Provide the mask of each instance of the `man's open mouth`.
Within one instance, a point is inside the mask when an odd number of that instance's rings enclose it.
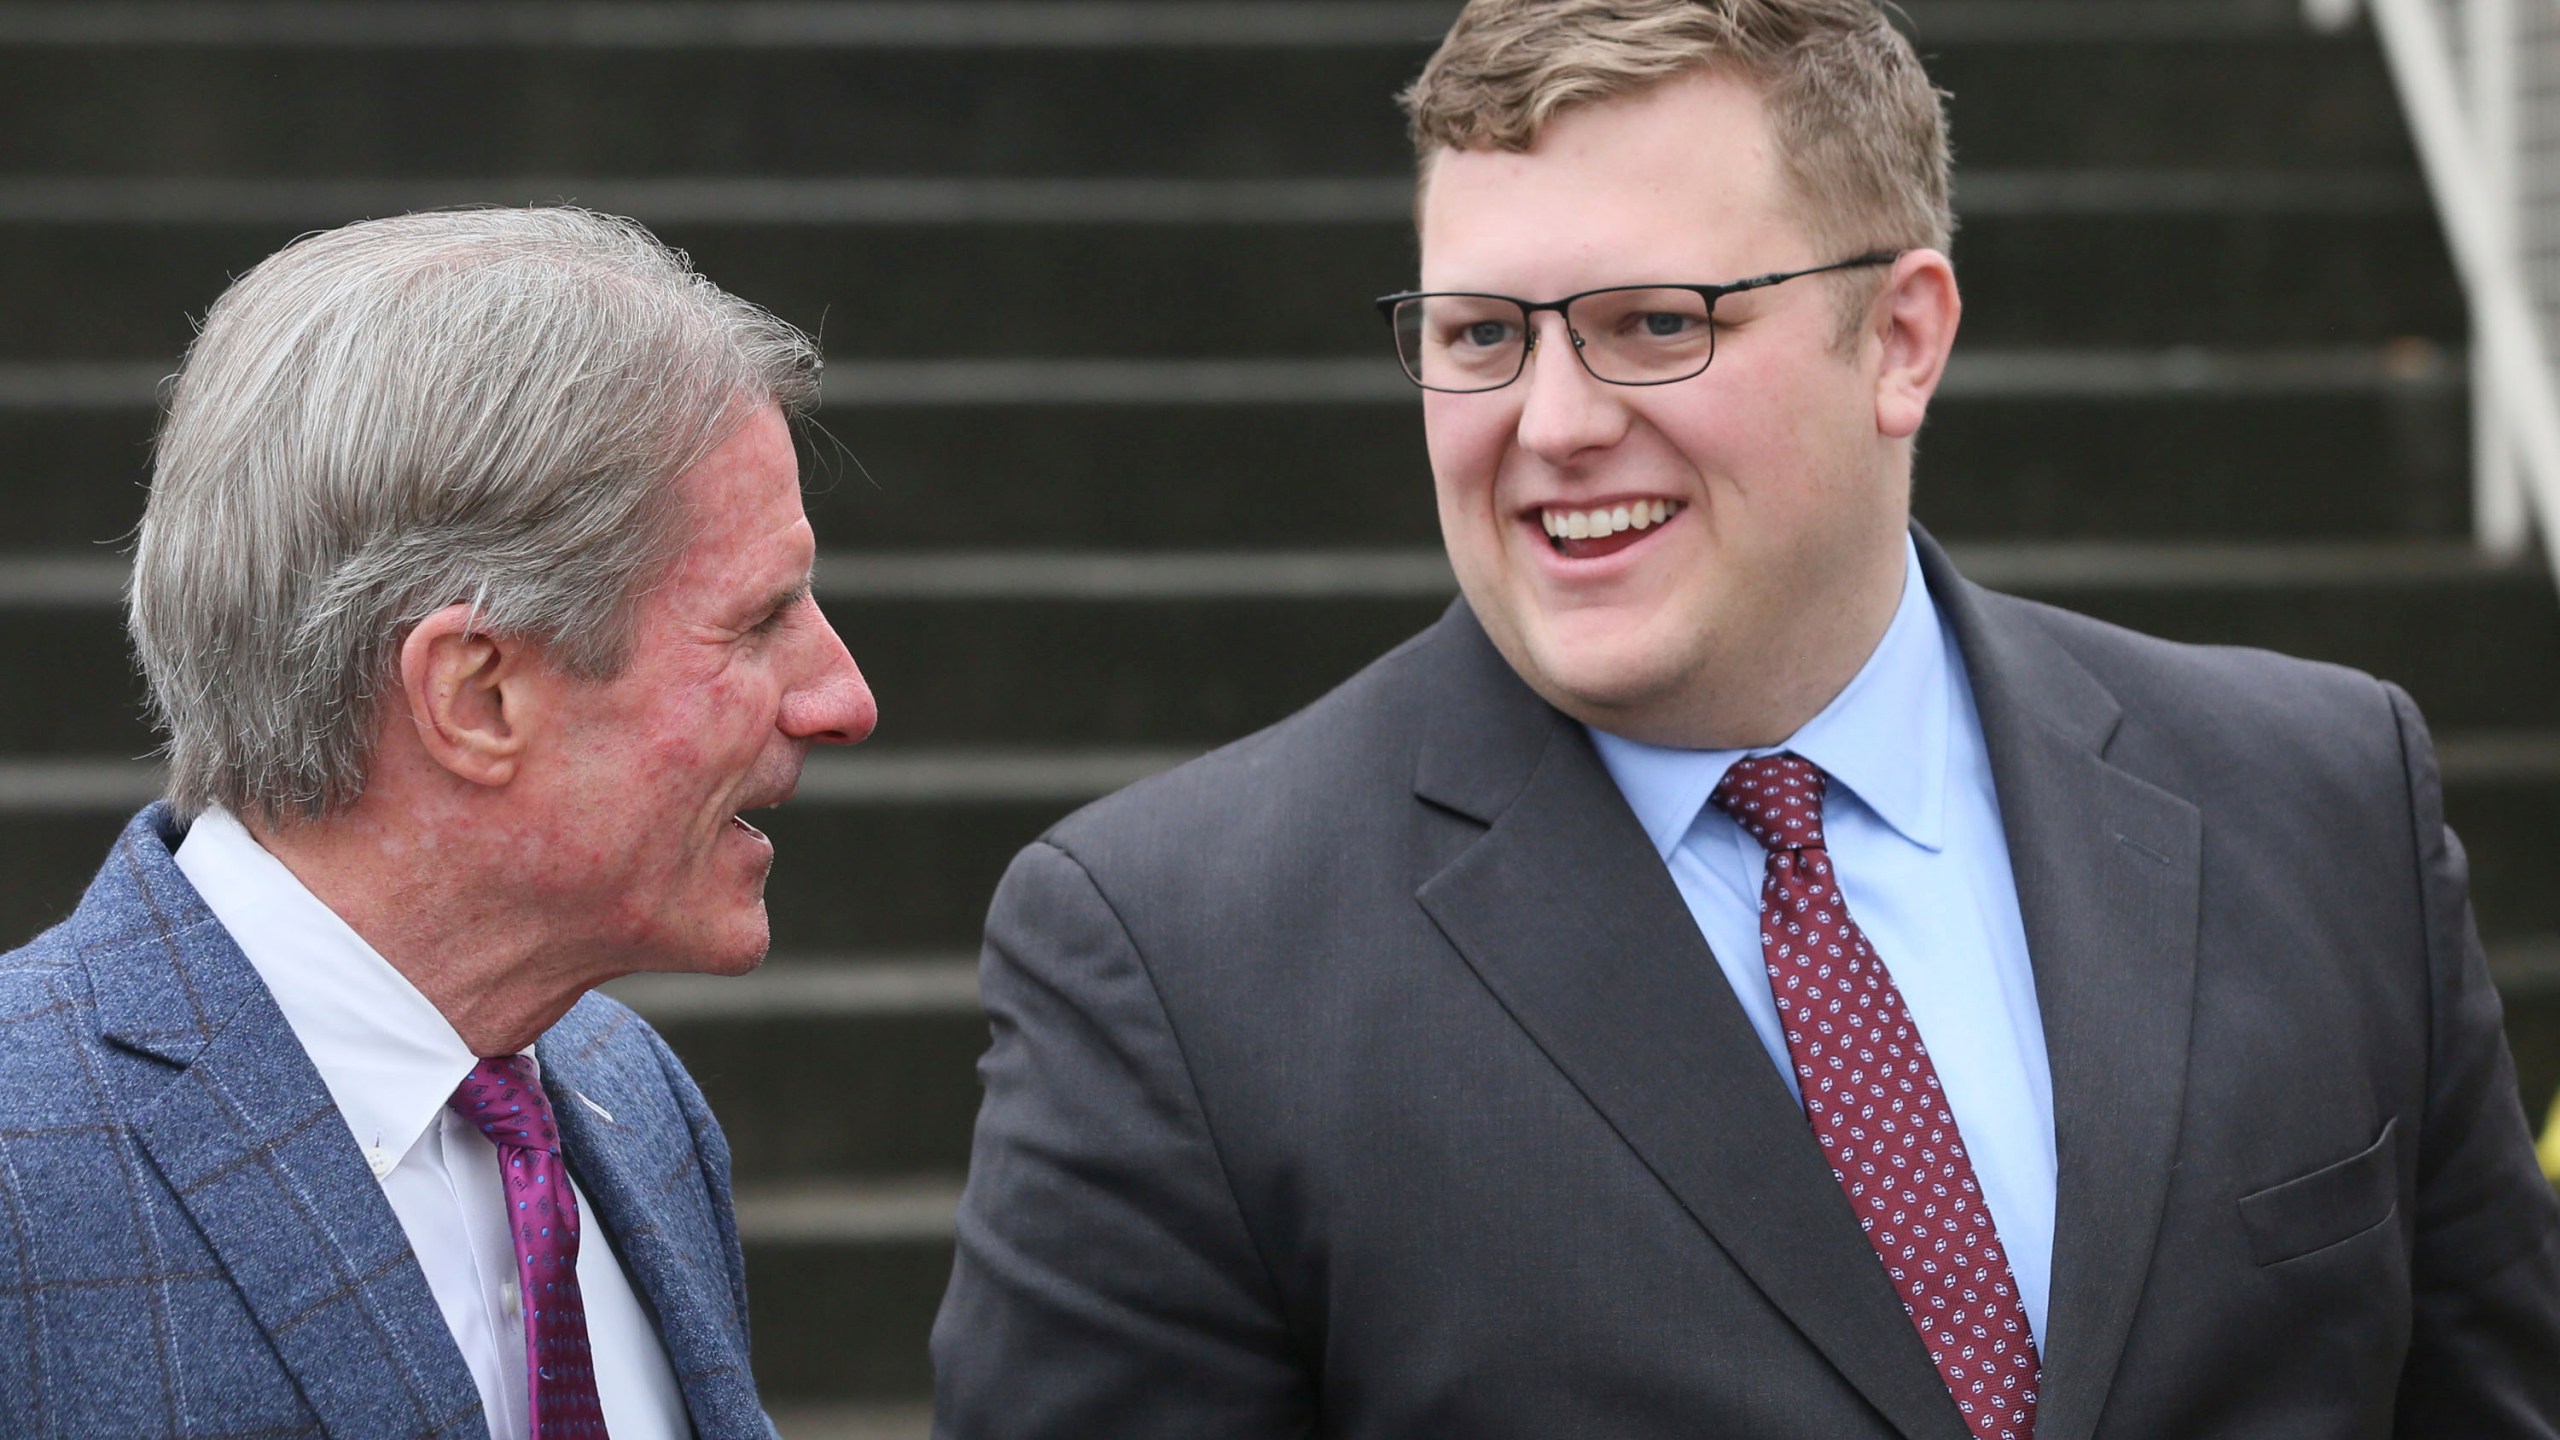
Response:
[[[1552,506],[1541,509],[1540,521],[1556,554],[1573,559],[1593,559],[1616,553],[1641,541],[1655,528],[1666,523],[1686,508],[1683,502],[1656,499],[1574,509]]]

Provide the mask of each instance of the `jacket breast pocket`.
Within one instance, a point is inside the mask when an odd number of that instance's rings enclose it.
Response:
[[[2237,1202],[2255,1260],[2260,1266],[2270,1266],[2318,1251],[2380,1226],[2393,1217],[2396,1209],[2395,1117],[2367,1149],[2309,1173],[2250,1194]]]

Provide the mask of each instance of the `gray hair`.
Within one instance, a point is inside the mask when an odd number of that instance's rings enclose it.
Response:
[[[765,403],[797,416],[815,404],[820,357],[804,333],[715,287],[637,223],[573,208],[445,210],[361,223],[302,237],[243,276],[210,309],[169,395],[130,584],[128,623],[169,759],[169,800],[183,818],[217,805],[273,825],[332,814],[364,792],[380,697],[396,686],[397,650],[411,627],[448,604],[469,603],[480,632],[532,639],[567,674],[607,680],[629,662],[634,600],[687,540],[673,484]]]

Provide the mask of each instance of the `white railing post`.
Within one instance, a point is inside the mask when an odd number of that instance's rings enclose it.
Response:
[[[2560,566],[2560,394],[2538,316],[2515,250],[2504,246],[2479,158],[2477,134],[2465,110],[2446,35],[2431,0],[2368,0],[2470,305],[2476,344],[2487,368],[2472,383],[2497,387],[2497,402],[2525,476],[2532,519],[2539,522],[2546,558]]]
[[[2507,256],[2521,257],[2521,231],[2518,208],[2519,104],[2518,26],[2514,0],[2462,0],[2465,60],[2484,210],[2492,243]],[[2514,559],[2527,549],[2530,522],[2523,475],[2501,386],[2475,379],[2471,392],[2473,411],[2472,509],[2475,540],[2484,553]],[[2475,378],[2488,375],[2496,363],[2475,337],[2472,368]]]

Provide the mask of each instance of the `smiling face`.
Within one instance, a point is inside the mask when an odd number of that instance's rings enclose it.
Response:
[[[796,456],[781,411],[768,405],[677,482],[677,499],[691,542],[638,600],[631,663],[609,682],[546,677],[554,723],[524,768],[547,836],[539,881],[554,918],[631,969],[741,972],[761,961],[770,940],[763,895],[773,847],[738,812],[780,804],[792,793],[810,745],[857,743],[876,723],[876,707],[857,667],[809,592],[815,542],[800,501]]]
[[[1602,384],[1578,364],[1560,316],[1541,312],[1526,374],[1506,388],[1479,394],[1425,393],[1425,423],[1444,540],[1467,600],[1513,668],[1552,705],[1599,728],[1667,745],[1748,745],[1780,740],[1848,681],[1887,624],[1900,583],[1908,498],[1908,431],[1880,421],[1879,374],[1887,348],[1871,331],[1843,348],[1833,279],[1813,276],[1719,301],[1713,365],[1698,377],[1650,388]],[[1434,156],[1419,214],[1423,290],[1490,292],[1539,301],[1611,285],[1719,283],[1848,258],[1814,251],[1783,180],[1761,100],[1748,84],[1703,73],[1559,114],[1527,153],[1447,149]],[[1898,283],[1907,265],[1862,273]]]

